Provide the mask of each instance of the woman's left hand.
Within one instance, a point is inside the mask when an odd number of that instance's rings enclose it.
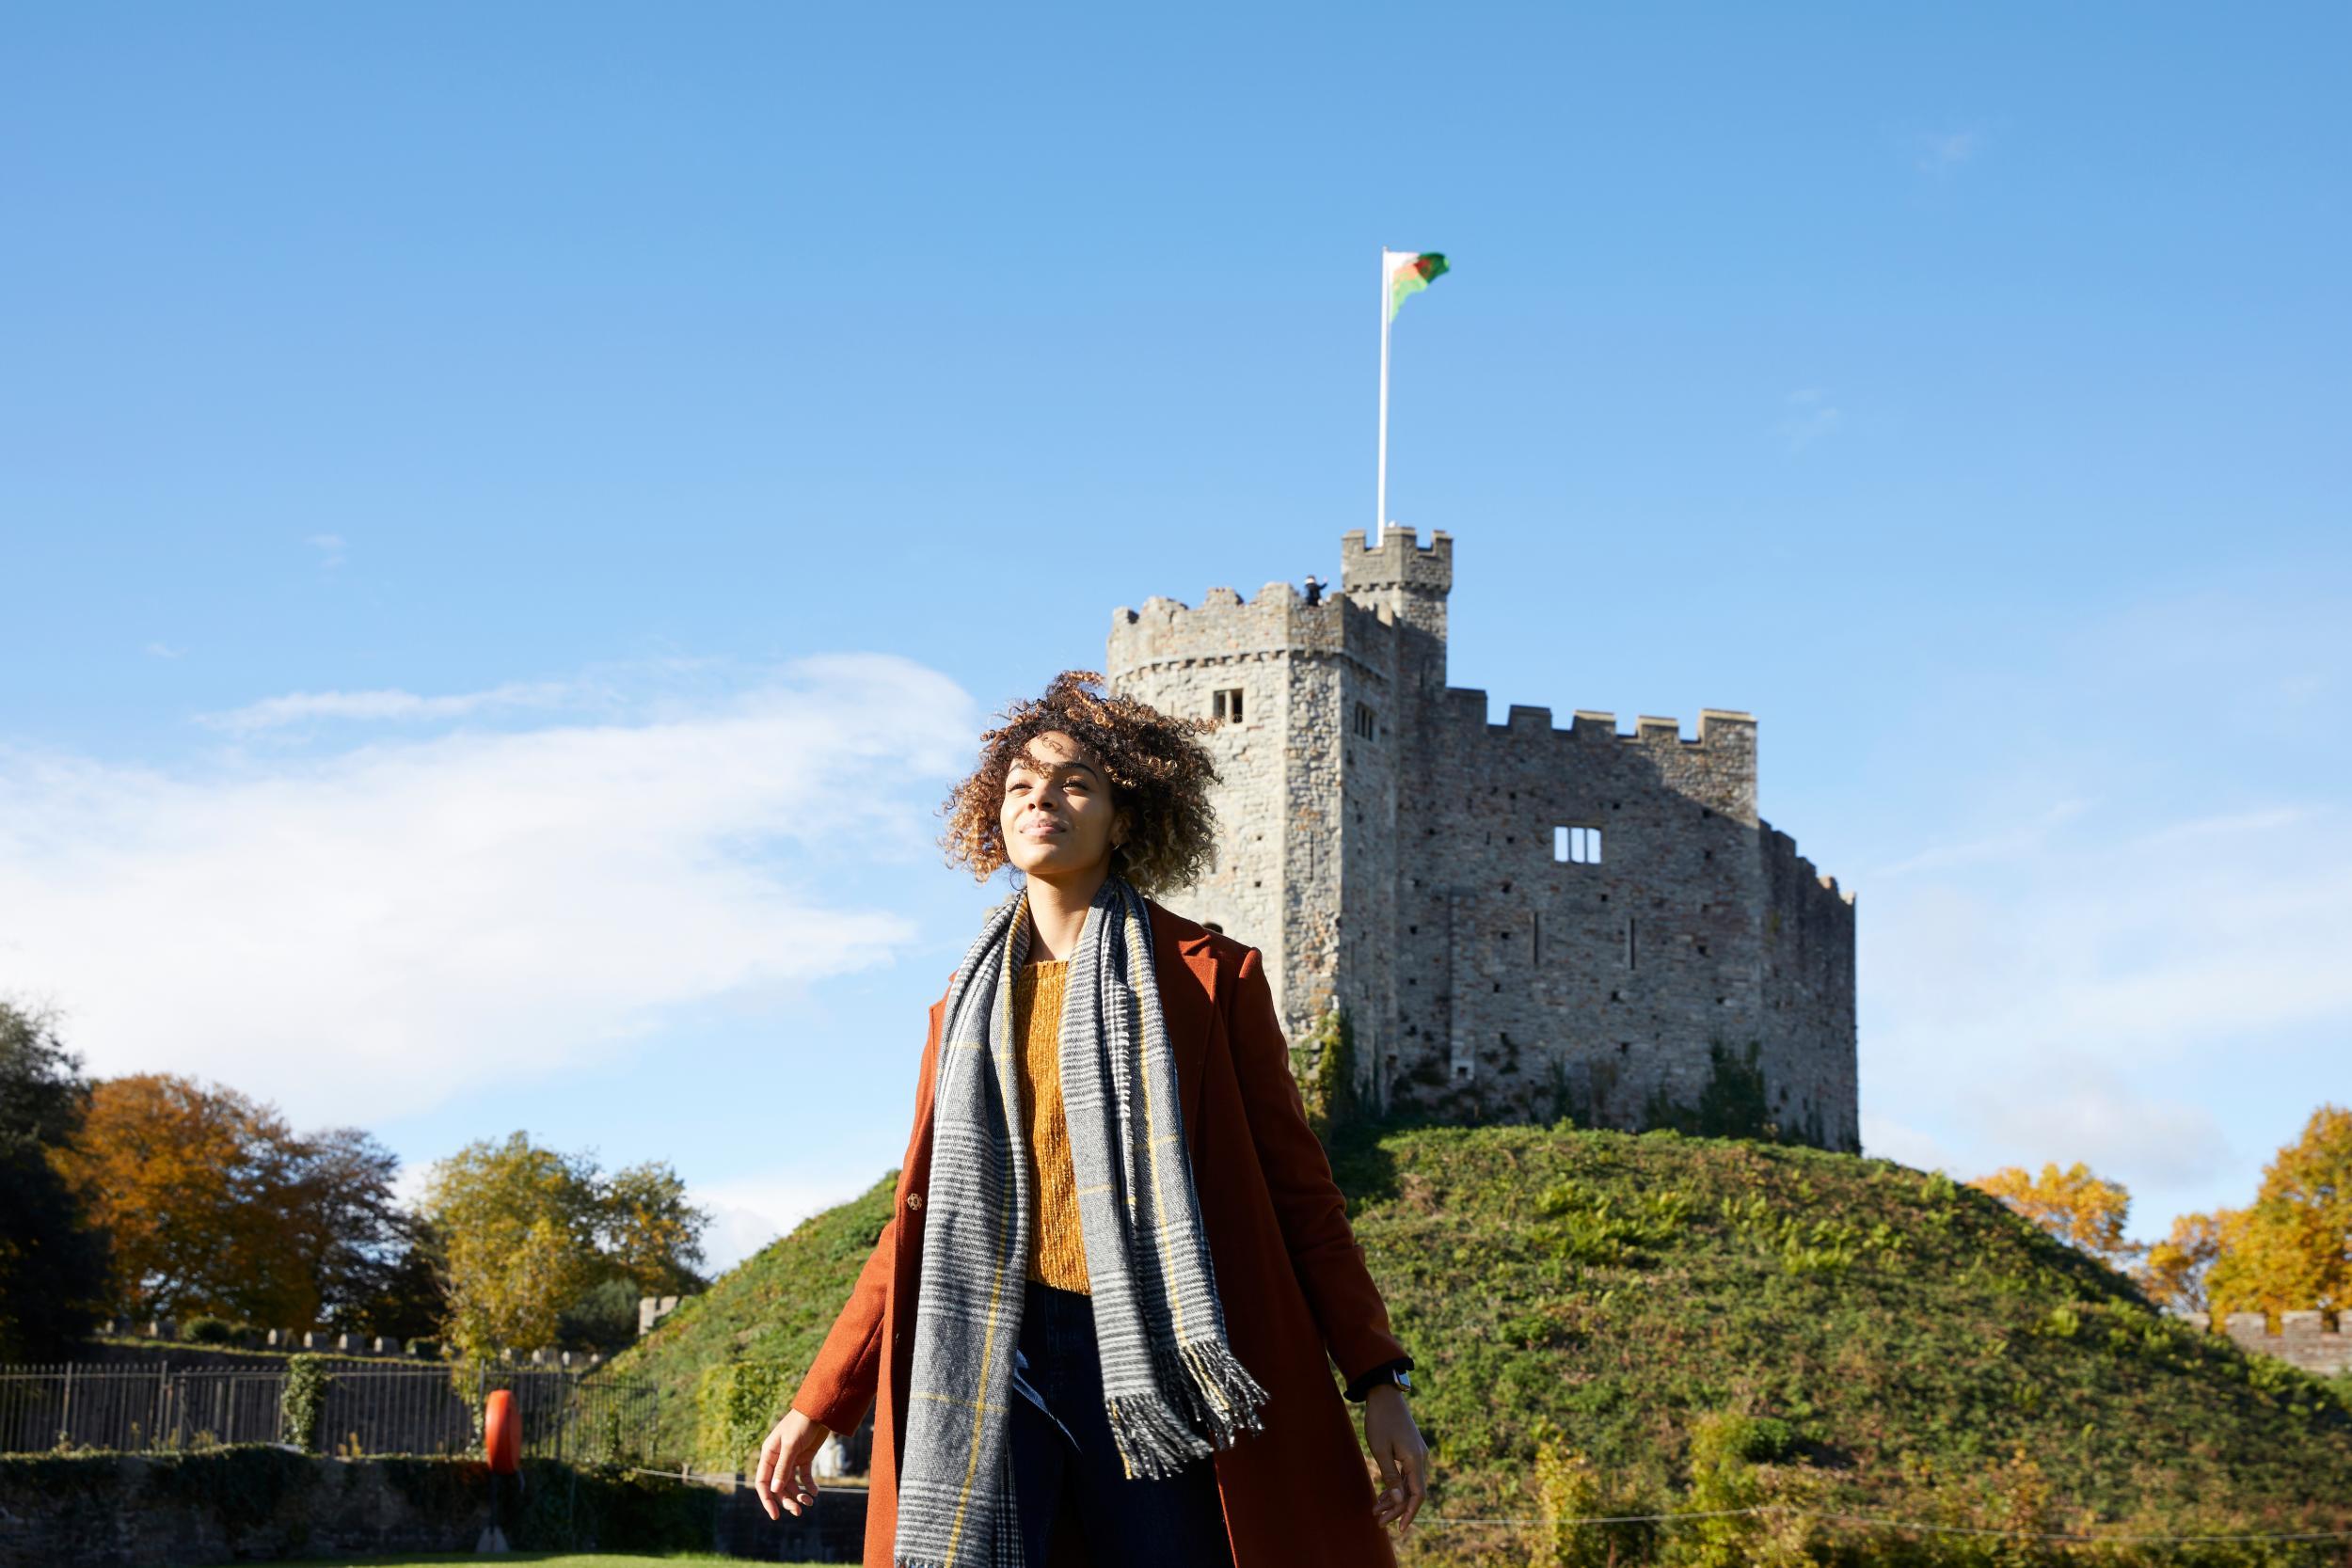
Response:
[[[1424,1498],[1429,1452],[1409,1411],[1404,1392],[1391,1384],[1370,1388],[1365,1399],[1364,1430],[1366,1444],[1379,1469],[1384,1486],[1373,1508],[1377,1523],[1408,1527]]]

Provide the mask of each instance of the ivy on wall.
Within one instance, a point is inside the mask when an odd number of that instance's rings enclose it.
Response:
[[[1357,1107],[1354,1075],[1354,1044],[1351,1025],[1344,1009],[1336,1006],[1325,1013],[1311,1034],[1291,1047],[1291,1065],[1311,1126],[1319,1138],[1327,1138],[1332,1131],[1353,1119]]]
[[[309,1353],[292,1355],[286,1363],[280,1406],[285,1441],[307,1453],[316,1450],[327,1394],[334,1382],[323,1357]]]

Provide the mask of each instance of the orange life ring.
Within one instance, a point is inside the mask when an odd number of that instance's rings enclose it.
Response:
[[[521,1420],[511,1390],[499,1389],[490,1392],[486,1397],[484,1426],[485,1457],[493,1474],[510,1475],[518,1472],[521,1450]]]

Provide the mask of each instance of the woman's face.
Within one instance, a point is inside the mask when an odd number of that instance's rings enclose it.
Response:
[[[1105,866],[1113,845],[1123,840],[1129,827],[1128,814],[1113,806],[1112,786],[1090,752],[1063,732],[1053,731],[1032,738],[1024,756],[1016,757],[1008,769],[999,826],[1010,863],[1025,875],[1057,880]]]

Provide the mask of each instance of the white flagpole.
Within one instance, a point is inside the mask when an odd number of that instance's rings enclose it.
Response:
[[[1381,342],[1377,458],[1378,473],[1376,490],[1376,524],[1372,542],[1375,549],[1383,544],[1386,520],[1386,460],[1388,427],[1390,357],[1390,319],[1388,310],[1390,284],[1390,251],[1384,246],[1381,253],[1380,282]]]

